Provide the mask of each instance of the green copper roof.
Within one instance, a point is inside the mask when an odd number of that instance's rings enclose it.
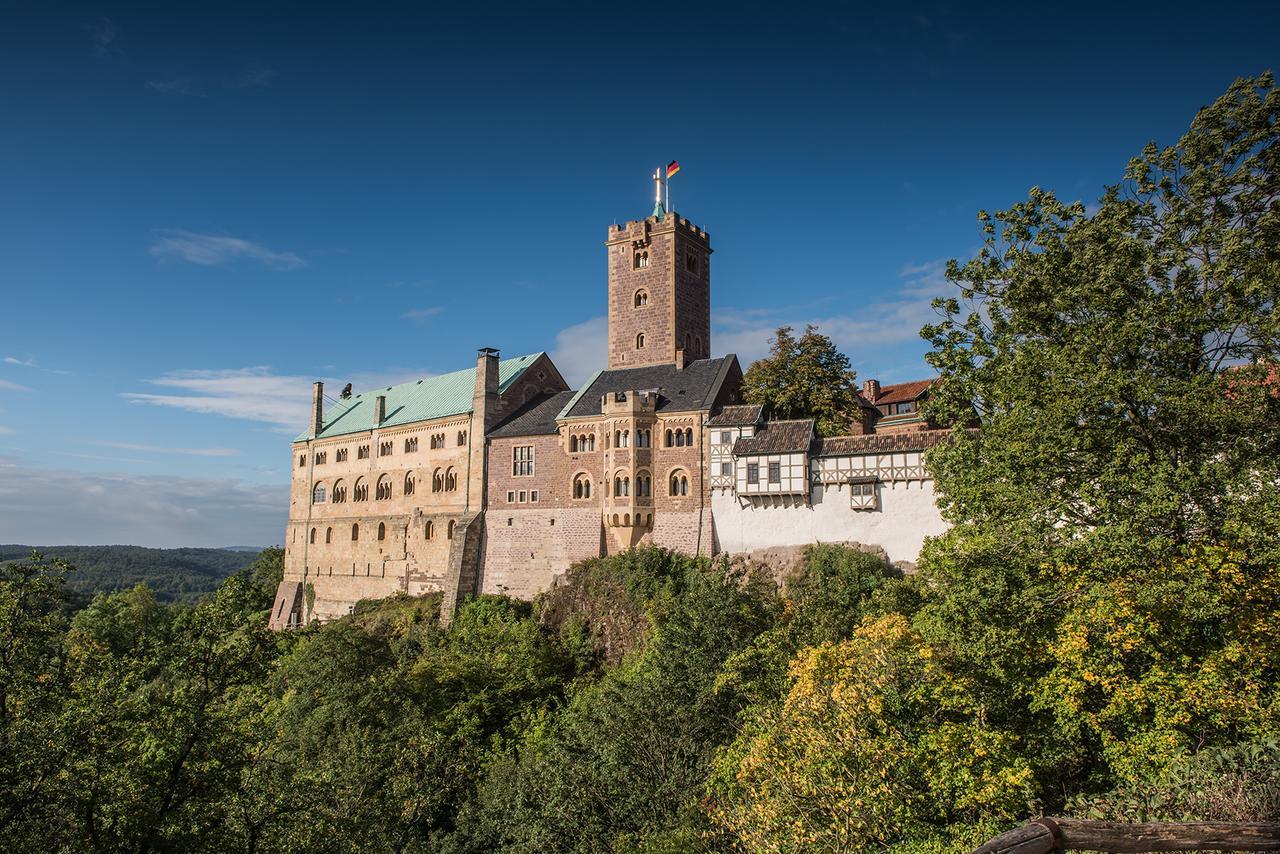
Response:
[[[382,388],[365,391],[326,409],[323,430],[314,438],[325,438],[367,431],[376,426],[384,428],[471,412],[476,379],[476,367]],[[499,393],[505,392],[543,353],[540,352],[499,361]],[[375,397],[386,396],[385,420],[379,425],[374,425]],[[313,438],[308,430],[293,441],[303,441]]]

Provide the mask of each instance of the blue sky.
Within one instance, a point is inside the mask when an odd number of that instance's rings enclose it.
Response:
[[[312,379],[365,386],[471,366],[479,345],[513,354],[549,350],[572,381],[603,362],[605,228],[649,212],[652,168],[674,158],[685,167],[672,183],[673,207],[712,232],[714,353],[759,357],[774,326],[815,322],[848,353],[861,377],[891,382],[927,375],[919,333],[932,296],[946,291],[940,266],[977,248],[976,211],[1007,207],[1037,184],[1072,199],[1093,200],[1149,138],[1169,144],[1233,79],[1279,65],[1276,4],[1225,4],[1183,15],[1172,4],[1014,7],[698,4],[675,8],[587,5],[219,4],[193,12],[175,4],[14,4],[6,9],[0,40],[0,542],[216,545],[278,543],[286,516],[291,437],[304,428]]]

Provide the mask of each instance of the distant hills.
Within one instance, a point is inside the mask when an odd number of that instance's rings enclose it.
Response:
[[[60,557],[77,569],[68,575],[67,586],[78,598],[88,599],[97,592],[125,589],[144,583],[151,587],[161,602],[192,601],[214,590],[224,578],[254,561],[261,549],[241,546],[220,549],[202,548],[157,549],[132,546],[56,546],[0,545],[0,563],[29,558],[34,547],[47,558]]]

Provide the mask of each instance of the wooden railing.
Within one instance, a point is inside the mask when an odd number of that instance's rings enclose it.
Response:
[[[1068,851],[1129,852],[1215,851],[1280,851],[1280,824],[1195,822],[1191,823],[1154,823],[1134,824],[1061,818],[1044,818],[996,837],[975,850],[972,854],[1049,854]]]

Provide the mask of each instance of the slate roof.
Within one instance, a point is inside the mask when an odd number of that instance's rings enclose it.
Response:
[[[937,380],[931,379],[884,386],[880,388],[880,393],[873,402],[877,405],[911,401],[916,400],[934,384]]]
[[[603,394],[626,391],[657,391],[659,395],[657,410],[674,412],[709,409],[736,358],[733,354],[716,359],[703,359],[687,364],[683,370],[677,369],[674,364],[658,365],[601,371],[584,386],[560,414],[561,418],[587,417],[601,414],[600,401]]]
[[[739,438],[734,444],[733,451],[734,456],[807,452],[814,438],[814,421],[810,419],[799,420],[773,421],[769,422],[752,437]]]
[[[896,433],[874,434],[820,438],[816,444],[814,455],[820,457],[840,456],[876,452],[910,451],[923,450],[946,440],[951,432],[947,430],[919,430]]]
[[[753,405],[746,404],[724,406],[708,420],[707,426],[714,427],[746,426],[753,425],[759,422],[762,408],[760,405]]]
[[[489,437],[502,437],[546,435],[558,433],[557,417],[562,408],[576,395],[574,391],[565,391],[532,401],[519,409],[489,432]]]
[[[471,412],[476,380],[476,367],[464,370],[366,391],[327,409],[322,430],[314,438],[325,438],[370,430],[375,426],[384,428]],[[499,361],[499,393],[505,392],[543,353],[540,352]],[[379,425],[374,425],[375,398],[380,395],[386,396],[385,420]],[[303,441],[313,438],[307,430],[293,441]]]

